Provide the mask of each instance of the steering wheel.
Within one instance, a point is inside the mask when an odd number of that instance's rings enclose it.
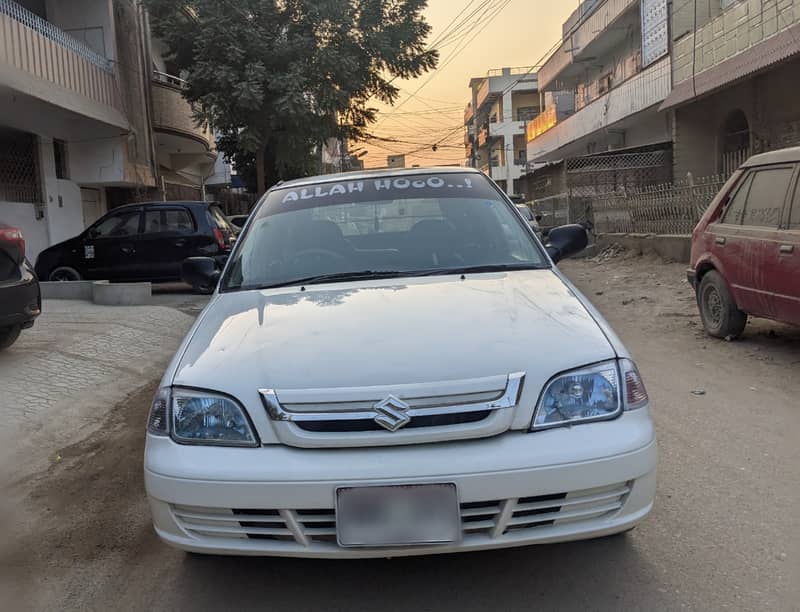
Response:
[[[321,262],[325,260],[334,260],[337,262],[346,264],[350,262],[347,257],[335,251],[322,248],[312,248],[299,251],[291,257],[294,262],[306,258],[315,258],[317,262]]]

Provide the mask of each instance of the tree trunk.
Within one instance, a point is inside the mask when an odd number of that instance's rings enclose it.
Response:
[[[266,179],[265,156],[265,146],[263,145],[258,148],[256,155],[256,162],[257,184],[257,192],[259,197],[266,192]]]

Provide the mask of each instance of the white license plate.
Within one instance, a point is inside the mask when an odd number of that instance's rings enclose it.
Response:
[[[432,485],[416,485],[338,488],[336,494],[336,515],[338,544],[343,547],[384,547],[450,543],[458,541],[461,535],[460,516],[457,492],[455,484],[436,484]]]

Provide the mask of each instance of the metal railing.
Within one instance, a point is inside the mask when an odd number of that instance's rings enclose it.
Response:
[[[114,72],[113,62],[95,51],[88,46],[63,31],[51,23],[40,17],[12,0],[0,0],[0,12],[5,14],[48,39],[62,46],[102,69],[110,73]]]
[[[153,72],[153,80],[159,83],[180,89],[185,88],[186,84],[185,80],[179,77],[155,70]]]
[[[623,233],[690,234],[711,202],[725,183],[726,179],[724,174],[691,181],[687,180],[639,188],[627,189],[620,193],[608,194],[593,198],[590,205],[596,233]]]

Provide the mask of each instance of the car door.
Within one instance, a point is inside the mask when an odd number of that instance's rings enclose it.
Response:
[[[197,229],[192,212],[183,206],[158,206],[145,208],[143,230],[139,241],[138,272],[140,278],[154,280],[175,280],[180,278],[180,269],[182,261],[193,254],[196,249],[196,239]]]
[[[141,223],[141,208],[127,209],[107,214],[84,233],[82,239],[82,252],[78,254],[83,263],[83,268],[88,279],[121,280],[133,278],[138,237]]]
[[[788,164],[752,168],[724,212],[720,222],[710,224],[708,230],[714,237],[711,249],[715,259],[720,263],[721,272],[728,284],[739,308],[752,315],[774,318],[776,314],[769,262],[780,236],[780,228],[787,196],[794,172],[794,165]]]
[[[776,319],[800,325],[800,168],[796,175],[793,193],[785,214],[785,221],[774,246],[774,267],[770,274],[775,296]]]

